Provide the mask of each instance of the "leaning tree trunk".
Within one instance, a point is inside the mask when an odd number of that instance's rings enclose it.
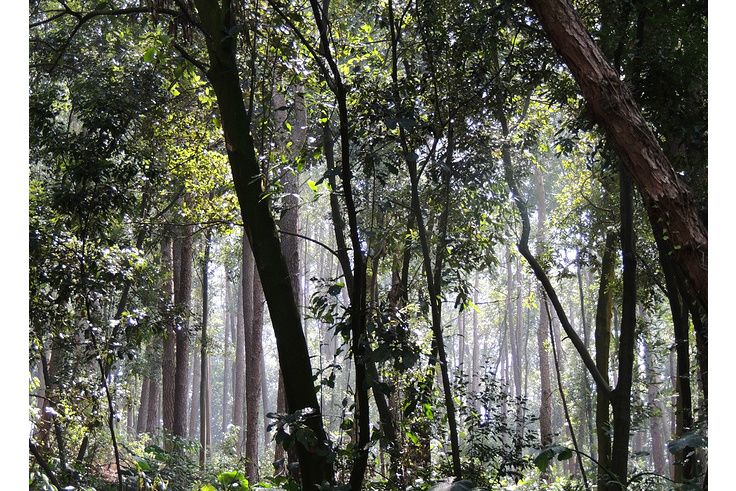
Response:
[[[217,0],[194,0],[206,38],[210,65],[207,76],[214,89],[218,103],[228,156],[232,171],[235,188],[249,241],[252,246],[256,264],[261,279],[273,326],[289,409],[295,411],[304,409],[312,413],[303,423],[315,433],[313,442],[297,442],[302,484],[304,489],[311,489],[326,481],[333,481],[332,465],[328,460],[325,433],[312,377],[312,370],[299,312],[267,196],[263,196],[262,181],[256,177],[261,174],[250,130],[250,119],[247,113],[239,80],[236,60],[237,34],[235,19],[231,11],[222,11]]]
[[[707,263],[708,240],[707,231],[697,213],[689,190],[675,172],[637,106],[629,89],[610,65],[581,22],[568,0],[527,0],[528,4],[535,10],[554,47],[563,58],[578,83],[591,111],[614,145],[621,160],[636,184],[643,198],[651,223],[661,223],[664,229],[661,238],[671,242],[677,265],[687,279],[692,293],[706,310],[708,286]]]

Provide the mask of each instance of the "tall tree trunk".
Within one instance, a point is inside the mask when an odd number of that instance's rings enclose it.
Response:
[[[287,169],[282,178],[284,193],[282,200],[282,210],[279,225],[282,232],[281,249],[286,262],[289,280],[292,287],[294,299],[301,316],[302,289],[300,274],[299,239],[295,234],[299,234],[299,177],[296,169]],[[302,127],[306,125],[306,117],[303,96],[295,93],[294,102],[294,111],[295,131],[292,135],[292,147],[298,147],[292,150],[294,158],[304,143]],[[286,112],[277,109],[286,105],[284,98],[279,92],[273,92],[273,104],[276,108],[273,115],[277,127],[283,127],[286,120]],[[283,375],[279,369],[277,395],[277,412],[281,414],[292,411],[287,407],[285,396]],[[275,462],[284,463],[283,470],[289,469],[284,459],[284,448],[276,443],[275,454]],[[293,462],[295,458],[294,451],[289,451],[288,456],[288,461]]]
[[[548,317],[548,313],[545,307],[545,293],[540,285],[537,292],[539,307],[539,319],[537,335],[541,392],[539,418],[541,443],[543,447],[550,445],[554,434],[552,427],[552,394],[550,372],[549,354],[547,350],[551,321]],[[538,256],[543,255],[546,225],[546,198],[544,188],[544,180],[542,172],[539,167],[535,167],[535,172],[537,208],[537,237],[536,252]]]
[[[145,427],[145,432],[153,436],[157,430],[159,422],[159,411],[161,406],[160,401],[160,370],[161,362],[156,353],[157,348],[151,349],[151,354],[154,355],[150,361],[149,373],[150,373],[149,383],[148,406],[146,414],[147,417]],[[160,346],[161,341],[157,339],[156,343]]]
[[[693,428],[692,395],[690,376],[689,321],[689,313],[687,293],[682,291],[676,277],[677,273],[673,262],[669,245],[666,241],[657,238],[660,234],[655,234],[660,257],[660,263],[665,279],[665,285],[673,321],[675,343],[676,365],[675,393],[677,394],[675,409],[676,437],[680,437]],[[680,482],[694,478],[696,473],[696,466],[694,449],[686,448],[675,455],[674,474],[675,481]],[[653,230],[659,229],[659,225],[653,225]]]
[[[166,325],[166,330],[164,334],[162,364],[162,405],[164,444],[165,450],[172,450],[170,435],[173,435],[174,419],[175,392],[176,342],[175,317],[172,309],[174,300],[174,292],[173,273],[174,269],[173,252],[173,239],[166,230],[162,238],[161,245],[161,269],[163,300],[162,310]]]
[[[660,238],[671,241],[677,266],[688,281],[692,294],[707,311],[708,286],[707,263],[708,247],[707,232],[693,203],[690,191],[675,172],[637,106],[626,84],[619,77],[589,34],[567,0],[527,0],[528,4],[534,9],[553,45],[565,61],[576,80],[596,120],[603,128],[616,149],[621,160],[640,191],[651,223],[661,223],[664,229]]]
[[[230,388],[231,382],[230,378],[231,372],[231,365],[229,353],[230,349],[230,334],[232,322],[232,303],[230,288],[230,282],[226,274],[225,283],[225,310],[224,315],[225,319],[224,330],[224,342],[223,363],[224,367],[223,376],[222,418],[221,429],[223,435],[226,433],[229,422],[229,415],[228,406],[230,395]]]
[[[177,228],[178,233],[174,243],[174,289],[175,303],[178,313],[181,317],[181,324],[177,326],[176,337],[176,359],[173,434],[180,437],[187,437],[187,406],[189,387],[189,330],[191,311],[192,265],[192,241],[193,225],[184,225]]]
[[[454,401],[452,396],[447,367],[447,361],[442,330],[441,309],[441,276],[445,247],[446,232],[450,201],[450,170],[452,163],[452,150],[453,144],[452,125],[448,126],[447,170],[443,173],[443,191],[446,198],[439,223],[437,252],[433,271],[430,254],[428,238],[421,209],[418,190],[419,181],[416,158],[405,157],[409,170],[411,185],[412,209],[419,228],[419,238],[422,251],[423,267],[426,278],[428,295],[430,296],[431,323],[433,336],[432,351],[430,358],[430,377],[434,377],[434,365],[439,362],[450,433],[452,462],[454,475],[457,479],[461,479],[461,468],[459,454],[459,446],[455,416]]]
[[[244,233],[242,244],[242,262],[241,289],[242,315],[243,323],[242,327],[243,351],[243,372],[238,373],[242,379],[241,381],[242,393],[236,395],[239,399],[240,413],[237,417],[241,429],[238,439],[238,446],[239,452],[243,452],[246,438],[246,416],[243,411],[247,411],[248,386],[248,376],[251,346],[250,341],[253,324],[254,304],[253,300],[254,296],[253,292],[255,275],[254,260],[250,244]],[[238,335],[240,338],[241,334],[239,331]]]
[[[661,475],[665,475],[666,468],[665,457],[665,447],[662,429],[662,424],[664,412],[664,408],[658,394],[662,386],[658,371],[655,366],[654,357],[650,346],[645,339],[643,345],[644,361],[647,373],[647,402],[650,407],[657,410],[659,415],[652,414],[649,419],[649,427],[651,438],[651,450],[650,450],[654,472]]]
[[[325,481],[333,481],[332,465],[327,459],[328,452],[324,451],[326,437],[312,378],[312,370],[299,312],[269,205],[269,197],[264,197],[260,179],[253,179],[261,174],[250,130],[250,123],[238,77],[236,58],[237,38],[234,15],[230,10],[222,10],[217,0],[194,0],[206,38],[210,65],[207,76],[214,89],[219,107],[229,161],[232,169],[235,188],[249,241],[252,246],[274,329],[280,364],[284,380],[286,397],[291,412],[309,408],[314,414],[304,422],[314,433],[314,441],[306,446],[301,442],[297,444],[302,485],[307,490]]]
[[[581,370],[583,393],[585,401],[581,408],[582,410],[581,418],[585,421],[585,432],[588,438],[588,442],[591,455],[596,458],[593,439],[593,407],[588,374],[583,367]],[[590,349],[590,327],[587,316],[588,315],[585,300],[585,290],[583,284],[583,265],[580,256],[579,248],[576,252],[577,274],[579,296],[580,300],[580,318],[584,334],[583,338],[586,349]]]
[[[209,367],[207,351],[208,350],[209,298],[209,269],[211,237],[211,230],[208,230],[205,235],[205,240],[204,255],[202,267],[202,320],[201,343],[200,359],[201,363],[200,408],[200,444],[199,461],[200,469],[204,470],[206,463],[208,445],[210,442],[210,431],[209,424],[211,420],[210,411]]]
[[[458,313],[457,322],[458,331],[457,352],[457,363],[458,375],[465,372],[464,363],[464,357],[466,348],[465,344],[466,336],[465,309],[464,311]]]
[[[479,388],[480,372],[480,335],[478,327],[478,312],[474,309],[472,314],[473,334],[472,365],[470,390],[472,394],[477,394]],[[474,279],[474,287],[475,295],[479,295],[478,284],[478,273],[476,272]]]
[[[620,484],[626,487],[629,455],[629,444],[631,424],[631,400],[636,334],[636,271],[635,234],[633,220],[633,190],[630,177],[622,166],[620,174],[621,237],[623,265],[623,298],[618,355],[618,380],[611,398],[613,413],[613,440],[611,458],[611,470]]]
[[[270,423],[270,420],[267,415],[271,412],[271,407],[269,406],[268,387],[268,378],[265,366],[265,359],[263,350],[261,350],[261,354],[259,362],[261,369],[261,386],[262,408],[262,413],[263,417],[262,422],[263,444],[263,453],[265,454],[267,448],[271,440],[268,429],[267,429]]]
[[[145,432],[146,428],[150,386],[150,380],[148,376],[144,376],[141,386],[141,390],[140,401],[136,426],[136,433],[139,434]]]
[[[596,367],[608,383],[613,295],[613,286],[615,262],[615,235],[611,232],[607,232],[602,258],[599,289],[597,302],[595,324],[595,341]],[[608,393],[597,389],[596,394],[596,428],[598,463],[598,486],[599,490],[605,490],[610,477],[607,470],[610,468],[611,450],[610,402]]]
[[[251,301],[253,306],[253,310],[251,327],[247,332],[246,344],[248,348],[246,355],[246,366],[247,370],[246,383],[246,414],[247,412],[245,453],[246,461],[246,474],[250,482],[257,482],[259,478],[258,468],[259,458],[258,454],[260,421],[259,412],[261,401],[261,385],[263,374],[261,370],[261,359],[263,351],[262,340],[263,318],[264,309],[263,300],[263,293],[260,279],[257,273],[253,277],[252,295]]]
[[[191,380],[192,392],[189,415],[188,432],[188,438],[192,440],[198,439],[199,435],[198,433],[199,425],[198,425],[200,413],[201,373],[201,356],[200,351],[193,347],[192,366],[192,378]]]

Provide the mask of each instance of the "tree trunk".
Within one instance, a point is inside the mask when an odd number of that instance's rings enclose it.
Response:
[[[541,443],[542,447],[550,445],[554,434],[552,427],[552,394],[550,372],[549,354],[547,350],[551,321],[548,317],[548,313],[545,307],[545,294],[542,288],[538,287],[537,295],[539,304],[539,320],[537,334],[540,378],[541,389],[539,418]],[[546,207],[543,175],[540,169],[536,166],[535,171],[537,207],[537,239],[536,252],[538,256],[542,255],[544,250],[546,211]]]
[[[189,330],[191,310],[192,268],[192,241],[193,225],[185,225],[178,227],[178,235],[174,243],[174,289],[175,303],[178,313],[181,317],[181,324],[177,326],[176,337],[176,359],[173,434],[180,437],[187,437],[187,406],[189,387]]]
[[[611,232],[607,232],[602,258],[600,280],[596,310],[595,327],[595,339],[596,367],[608,383],[609,362],[611,335],[611,324],[613,297],[612,298],[615,261],[615,235]],[[598,462],[598,486],[599,490],[605,490],[610,477],[607,471],[610,467],[611,451],[610,402],[608,393],[597,389],[596,394],[596,427]]]
[[[136,426],[136,433],[139,434],[145,432],[146,428],[148,407],[148,403],[150,387],[150,377],[144,376],[141,386],[140,405],[139,404],[138,416]]]
[[[239,341],[242,337],[242,352],[237,353],[242,356],[242,362],[239,366],[237,376],[241,378],[239,385],[236,377],[236,396],[238,400],[237,415],[234,414],[240,428],[238,439],[238,451],[243,452],[246,436],[246,418],[248,390],[248,375],[250,357],[249,353],[252,347],[250,343],[250,334],[253,326],[254,300],[253,292],[255,272],[253,254],[245,233],[242,242],[242,263],[241,286],[242,324],[238,333]]]
[[[708,245],[707,232],[697,213],[689,190],[676,174],[638,108],[627,86],[619,77],[590,36],[567,0],[528,0],[529,5],[535,10],[554,47],[562,57],[577,81],[595,119],[603,128],[614,145],[621,160],[640,191],[651,223],[663,224],[663,236],[672,243],[677,266],[687,280],[693,295],[707,311],[707,291],[708,286],[707,263]]]
[[[480,335],[478,327],[478,312],[474,309],[472,314],[473,334],[472,365],[470,389],[472,394],[477,394],[479,388],[480,372]],[[478,275],[476,272],[474,279],[474,287],[475,295],[479,295],[478,288]]]
[[[623,297],[618,355],[618,378],[616,386],[611,397],[611,403],[613,411],[613,439],[610,469],[620,484],[626,487],[629,452],[629,444],[631,424],[631,393],[632,389],[636,334],[636,271],[635,234],[633,220],[633,188],[627,171],[622,166],[620,174],[621,237],[623,265]]]
[[[159,422],[160,394],[160,371],[157,369],[162,365],[157,355],[151,360],[149,384],[148,405],[146,414],[147,418],[145,428],[145,432],[153,436],[157,430]],[[156,354],[156,349],[152,349],[152,355]],[[161,341],[156,341],[158,345]]]
[[[211,230],[208,230],[205,235],[205,242],[202,277],[202,321],[201,344],[200,359],[201,363],[200,408],[200,444],[199,461],[200,469],[204,470],[206,464],[207,452],[207,448],[210,441],[210,433],[209,424],[211,419],[210,412],[209,368],[207,351],[208,347],[209,299],[209,267],[211,235]]]
[[[170,435],[173,435],[175,395],[175,374],[176,360],[175,356],[176,346],[175,318],[172,309],[174,298],[173,272],[174,268],[173,253],[173,239],[165,230],[161,244],[161,269],[163,300],[162,310],[166,325],[163,343],[162,370],[162,395],[164,446],[166,450],[172,450]]]
[[[230,378],[231,366],[229,353],[230,349],[230,334],[232,322],[232,302],[230,290],[230,282],[226,274],[225,283],[225,310],[224,315],[225,319],[224,328],[224,340],[223,363],[224,367],[223,376],[222,418],[221,429],[223,435],[226,433],[229,422],[229,415],[228,406],[230,395],[230,388],[231,382]]]
[[[662,424],[664,409],[661,400],[657,397],[662,387],[660,378],[654,362],[654,356],[648,343],[644,340],[644,361],[647,373],[647,402],[650,407],[658,411],[660,415],[652,415],[649,419],[649,427],[651,438],[651,455],[654,472],[660,475],[665,475],[666,470],[665,453],[666,452],[662,430]]]
[[[200,351],[195,348],[193,349],[192,364],[192,378],[191,380],[192,392],[189,415],[188,432],[188,438],[192,440],[198,439],[198,426],[200,411],[201,371],[201,356]]]
[[[246,414],[247,412],[245,455],[246,459],[246,474],[250,482],[257,482],[259,478],[258,467],[259,459],[258,455],[260,422],[259,411],[261,402],[261,385],[263,374],[261,370],[261,359],[263,351],[262,340],[263,318],[264,309],[263,302],[263,293],[260,279],[256,273],[253,278],[252,295],[251,302],[253,306],[253,310],[251,327],[246,331],[247,335],[246,342],[248,349],[246,353]]]
[[[582,412],[580,418],[585,421],[585,430],[591,455],[596,458],[594,449],[593,434],[593,407],[588,374],[583,367],[581,371],[583,393],[585,401],[581,408]],[[584,334],[583,338],[586,349],[590,349],[590,327],[587,316],[588,315],[585,302],[585,291],[583,285],[583,267],[579,248],[576,252],[577,274],[579,296],[580,300],[580,318]]]

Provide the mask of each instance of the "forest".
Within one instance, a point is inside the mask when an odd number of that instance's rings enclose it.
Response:
[[[546,490],[563,491],[708,490],[708,4],[696,0],[29,0],[28,335],[28,483],[31,490],[336,490]]]

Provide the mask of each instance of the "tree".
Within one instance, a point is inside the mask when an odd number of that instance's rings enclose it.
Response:
[[[670,241],[680,270],[687,280],[691,291],[703,308],[707,309],[707,232],[694,208],[690,191],[676,174],[636,105],[628,89],[607,61],[584,27],[567,0],[528,0],[554,45],[575,77],[595,119],[603,127],[640,192],[648,212],[651,223],[663,227],[661,239]]]

